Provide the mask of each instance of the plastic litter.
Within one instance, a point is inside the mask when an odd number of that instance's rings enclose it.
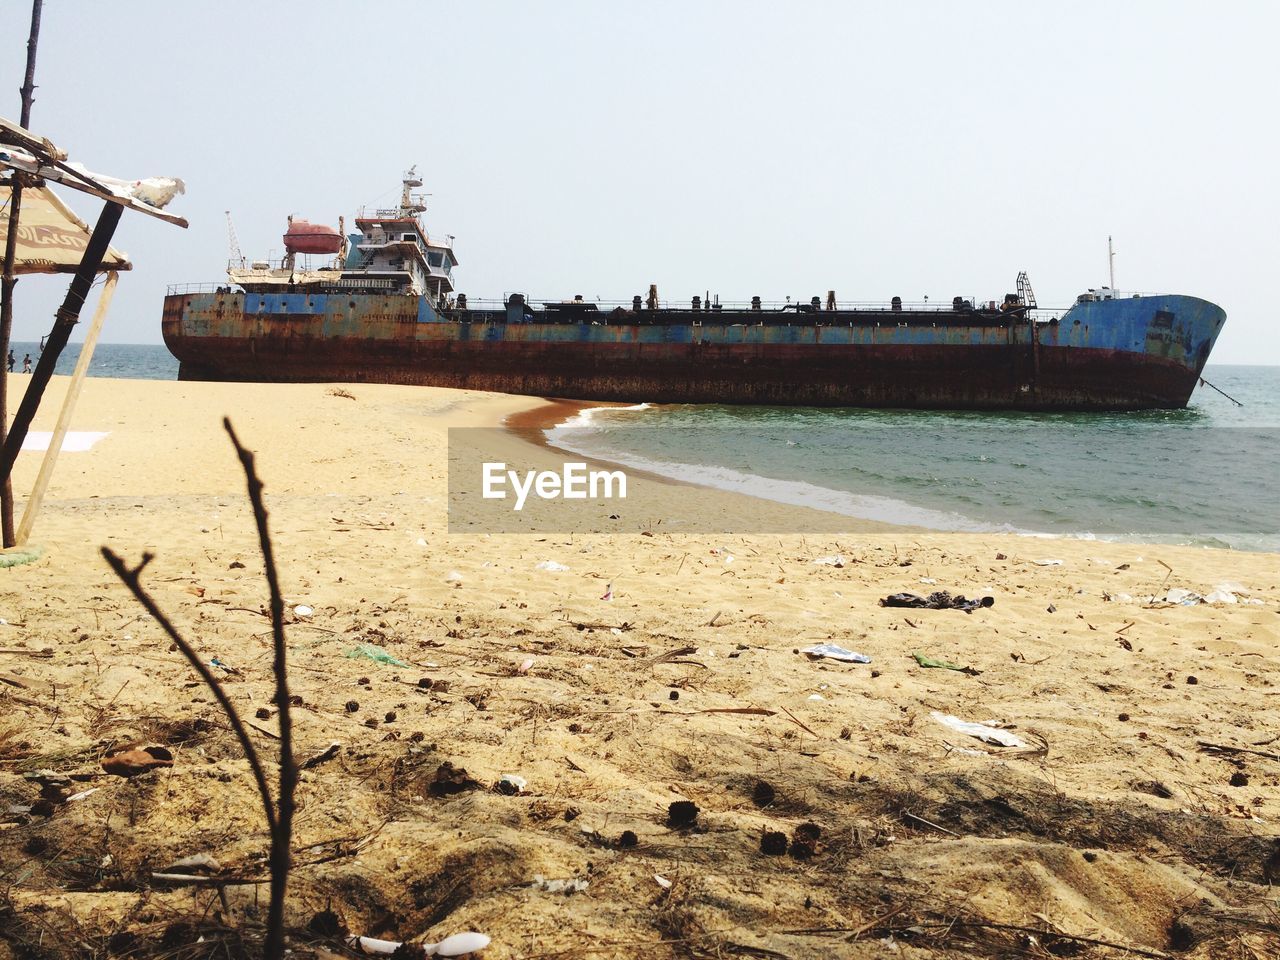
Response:
[[[461,583],[463,580],[461,573],[455,570],[451,570],[445,578],[445,583]]]
[[[1061,566],[1064,562],[1060,559],[1040,559],[1038,560],[1032,560],[1032,563],[1038,566]]]
[[[834,644],[824,643],[805,648],[800,652],[813,659],[828,658],[844,662],[866,664],[872,662],[870,657],[864,654],[852,651]]]
[[[655,881],[664,889],[670,889],[672,886],[672,881],[659,874],[655,874],[654,877]]]
[[[939,723],[955,731],[998,746],[1017,748],[1026,748],[1026,743],[1010,732],[991,726],[962,720],[956,716],[933,711],[930,716]]]
[[[293,609],[294,614],[299,617],[305,618],[313,615],[314,610],[310,605],[298,604]]]
[[[819,565],[828,565],[839,568],[844,567],[846,562],[844,557],[840,554],[830,556],[817,558],[811,561],[812,564]]]
[[[1259,598],[1240,595],[1244,589],[1237,584],[1225,584],[1220,584],[1208,593],[1202,595],[1193,591],[1181,588],[1170,588],[1162,594],[1135,597],[1125,593],[1110,594],[1104,591],[1103,600],[1125,603],[1140,603],[1148,605],[1164,604],[1184,606],[1227,604],[1263,605],[1264,601]]]
[[[994,606],[994,598],[989,596],[970,600],[961,595],[952,596],[948,591],[938,591],[931,594],[926,598],[912,593],[899,593],[880,599],[879,604],[886,607],[932,609],[958,609],[970,614],[975,609]]]
[[[395,657],[380,646],[365,643],[358,645],[346,654],[348,658],[353,659],[364,658],[381,664],[408,668],[410,664]]]
[[[600,599],[606,601],[613,601],[613,596],[612,585],[608,584],[605,592]]]
[[[524,792],[527,786],[527,781],[522,777],[512,774],[503,774],[498,781],[497,787],[499,792],[509,795],[516,795]]]
[[[973,676],[980,675],[981,671],[969,666],[961,666],[942,660],[931,658],[917,652],[912,655],[921,667],[930,668],[937,668],[961,672]]]
[[[545,560],[540,562],[536,565],[536,569],[545,571],[556,572],[565,572],[570,570],[568,566],[552,560]]]
[[[561,893],[568,895],[585,891],[589,886],[589,881],[581,878],[554,879],[549,880],[535,873],[533,888],[551,893]]]
[[[490,944],[491,938],[486,935],[475,932],[466,932],[453,935],[437,943],[407,944],[410,949],[419,948],[424,956],[456,957],[480,951]],[[388,955],[395,953],[402,946],[401,942],[384,940],[360,936],[353,936],[347,939],[347,945],[358,953]]]

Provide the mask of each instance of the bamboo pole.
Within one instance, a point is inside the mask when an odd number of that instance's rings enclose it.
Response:
[[[114,293],[118,277],[118,271],[110,271],[89,326],[49,444],[32,491],[27,501],[15,537],[16,546],[26,544],[55,466],[95,348],[98,337]]]
[[[7,370],[7,357],[10,347],[12,326],[13,296],[16,279],[14,272],[18,220],[21,208],[22,188],[21,178],[15,171],[11,178],[10,201],[3,270],[0,280],[0,363],[4,363],[0,371]],[[12,485],[10,477],[6,474],[0,481],[0,538],[6,548],[14,545]],[[0,446],[7,436],[8,422],[8,372],[0,372]]]

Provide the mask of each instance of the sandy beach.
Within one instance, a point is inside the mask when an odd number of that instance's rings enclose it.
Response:
[[[203,656],[220,661],[224,685],[268,756],[275,750],[268,595],[242,471],[221,425],[225,415],[258,459],[286,602],[297,758],[338,752],[301,774],[288,919],[299,954],[340,949],[307,928],[326,909],[352,934],[430,941],[467,929],[493,937],[485,958],[642,957],[1279,956],[1280,854],[1280,558],[1275,554],[898,529],[636,475],[624,504],[584,502],[583,533],[449,533],[447,427],[518,427],[492,437],[496,457],[525,468],[554,468],[564,457],[529,438],[564,411],[533,398],[381,385],[270,385],[88,379],[73,429],[109,433],[88,452],[63,454],[32,537],[43,557],[0,572],[0,921],[11,926],[0,957],[166,954],[233,957],[264,917],[267,834],[249,770],[211,695],[98,554],[104,544],[133,563],[152,552],[144,583]],[[826,530],[804,535],[689,535],[662,529],[676,497],[682,508],[732,524],[748,508],[780,529]],[[129,779],[105,774],[101,758],[135,743],[165,745],[174,765]],[[941,590],[995,601],[973,612],[880,607],[883,596]],[[165,885],[152,875],[200,853],[213,857],[222,885]],[[1207,594],[1226,583],[1237,603],[1144,603],[1174,588]],[[1019,745],[1003,747],[945,725],[942,715],[999,728]],[[826,642],[868,655],[867,665],[811,659],[798,651]],[[40,459],[24,452],[14,474],[19,511]],[[49,430],[67,380],[55,378],[34,429]],[[675,801],[697,804],[691,824],[669,822]],[[404,666],[351,655],[378,647]],[[495,788],[505,774],[525,783],[513,796]]]

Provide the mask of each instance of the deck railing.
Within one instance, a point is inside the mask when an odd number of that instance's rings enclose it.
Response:
[[[897,313],[937,313],[940,317],[966,312],[954,308],[951,302],[920,301],[916,302],[902,302],[898,308],[891,301],[837,300],[835,306],[837,311]],[[634,305],[633,301],[595,299],[576,301],[524,295],[526,303],[534,310],[543,310],[546,305],[571,309],[577,304],[592,305],[604,316],[618,308],[630,311]],[[760,301],[758,312],[769,314],[790,314],[804,317],[819,316],[829,312],[824,301],[815,309],[809,302],[779,301]],[[697,312],[712,315],[727,312],[753,312],[752,301],[721,301],[718,305],[713,302],[709,308],[704,302]],[[508,293],[502,300],[467,297],[468,309],[487,311],[500,311],[506,308]],[[1068,308],[1034,308],[1029,312],[1037,322],[1049,322],[1060,319]],[[656,307],[663,311],[691,311],[691,299],[676,301],[660,299]],[[970,301],[977,310],[1000,309],[1000,301]],[[642,298],[641,312],[649,310],[646,301]]]
[[[780,314],[821,321],[823,315],[828,313],[824,304],[815,312],[810,304],[797,304],[784,301],[762,301],[759,311],[753,311],[750,301],[722,301],[718,309],[713,305],[709,310],[704,307],[697,312],[697,316],[712,319],[719,313],[756,312],[776,318]],[[837,301],[836,310],[886,314],[887,320],[897,313],[933,313],[940,319],[962,312],[955,310],[950,303],[923,302],[903,302],[899,311],[891,303],[882,301]],[[225,292],[240,293],[238,285],[230,282],[219,282],[168,284],[166,295],[199,294]],[[377,278],[333,278],[334,285],[342,288],[390,290],[397,286],[396,281]],[[504,313],[509,296],[502,299],[468,298],[467,306],[469,310],[498,313]],[[617,307],[631,311],[634,302],[617,300],[583,300],[582,304],[593,304],[602,320]],[[1056,322],[1067,312],[1067,308],[1035,308],[1028,312],[1037,323]],[[526,303],[533,309],[541,311],[545,304],[560,305],[572,308],[575,301],[543,299],[526,296]],[[660,300],[657,305],[660,310],[690,312],[691,302]],[[977,304],[979,308],[988,307],[988,301]],[[642,313],[648,309],[642,300]],[[306,292],[304,288],[294,292]]]

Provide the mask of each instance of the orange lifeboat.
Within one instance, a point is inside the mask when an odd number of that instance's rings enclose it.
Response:
[[[291,254],[335,254],[341,249],[342,237],[338,230],[324,224],[315,224],[303,219],[291,219],[288,229],[283,238],[286,251]]]

